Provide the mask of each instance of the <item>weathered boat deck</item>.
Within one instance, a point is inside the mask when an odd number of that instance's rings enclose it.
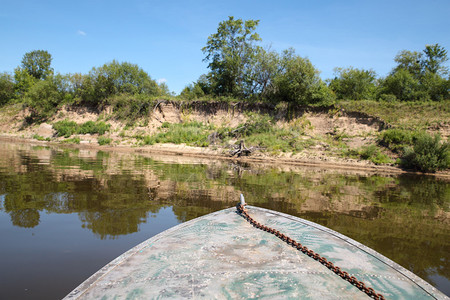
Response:
[[[127,299],[182,298],[231,299],[254,298],[345,299],[368,299],[367,295],[335,274],[320,263],[285,243],[272,234],[256,229],[236,213],[236,208],[230,208],[186,222],[159,234],[138,245],[114,260],[88,279],[68,295],[65,299]],[[351,239],[320,225],[292,216],[247,205],[248,213],[261,223],[274,228],[282,232],[323,256],[371,287],[388,299],[449,299],[445,295],[412,273],[378,253]]]

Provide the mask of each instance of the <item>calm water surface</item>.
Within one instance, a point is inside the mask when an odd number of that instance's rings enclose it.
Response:
[[[370,174],[363,172],[330,170],[315,168],[273,167],[253,165],[240,165],[229,162],[208,161],[191,158],[154,156],[78,149],[69,149],[16,144],[0,142],[0,299],[60,299],[93,273],[123,252],[152,236],[179,223],[234,205],[240,193],[244,194],[248,203],[298,216],[324,225],[350,237],[374,249],[415,273],[450,296],[450,181],[432,177],[407,175],[393,176]]]

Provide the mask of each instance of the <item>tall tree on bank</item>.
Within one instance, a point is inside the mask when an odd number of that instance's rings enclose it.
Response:
[[[376,75],[375,71],[371,70],[358,69],[356,68],[351,67],[347,68],[334,68],[335,78],[331,80],[329,86],[335,93],[338,99],[362,100],[363,99],[374,99],[376,95],[377,83]]]
[[[450,98],[449,91],[450,81],[448,77],[448,69],[445,65],[448,59],[447,54],[447,50],[438,44],[426,45],[423,53],[414,51],[402,50],[394,59],[397,65],[392,71],[391,74],[381,81],[381,96],[383,99],[383,94],[395,99],[402,101],[427,100],[440,101]]]
[[[26,70],[28,74],[32,76],[36,79],[44,79],[49,75],[53,74],[53,69],[50,67],[51,65],[52,58],[50,53],[44,50],[35,50],[25,54],[22,59],[21,66],[22,69]]]
[[[220,96],[229,96],[242,97],[249,93],[252,83],[249,76],[258,48],[255,43],[261,40],[255,30],[260,20],[249,20],[235,19],[231,15],[228,20],[219,23],[217,32],[208,37],[207,45],[202,50],[205,55],[204,61],[209,62],[208,67],[211,71],[209,75],[212,85],[213,93]]]
[[[424,69],[429,72],[435,74],[442,75],[446,75],[449,69],[444,66],[448,59],[447,54],[447,50],[443,47],[438,44],[434,44],[432,45],[427,45],[423,51],[425,55],[425,59],[423,61]]]

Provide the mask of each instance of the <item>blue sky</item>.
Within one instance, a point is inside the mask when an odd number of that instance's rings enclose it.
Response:
[[[236,18],[261,20],[257,30],[262,39],[262,44],[278,51],[293,47],[299,55],[309,58],[320,72],[323,79],[332,77],[334,67],[354,67],[375,70],[379,76],[385,76],[394,66],[393,58],[402,49],[421,51],[428,44],[437,43],[450,50],[450,0],[398,1],[394,0],[382,1],[320,1],[268,1],[264,0],[254,1],[247,0],[233,1],[162,1],[132,0],[124,1],[82,0],[72,1],[0,0],[0,72],[11,72],[19,65],[24,54],[29,51],[41,49],[49,51],[53,56],[52,66],[58,73],[86,73],[90,70],[114,59],[137,64],[156,80],[165,81],[171,90],[178,93],[187,85],[208,71],[201,48],[205,46],[208,36],[216,31],[218,23],[232,16]]]

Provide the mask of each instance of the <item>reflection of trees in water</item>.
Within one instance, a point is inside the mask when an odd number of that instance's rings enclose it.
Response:
[[[405,205],[426,208],[434,208],[439,207],[447,211],[448,211],[450,202],[450,185],[447,181],[429,176],[401,175],[398,178],[398,184],[389,186],[377,192],[377,196],[380,202],[392,205]]]
[[[38,225],[39,224],[40,216],[39,211],[35,209],[21,209],[19,210],[15,210],[10,212],[10,214],[11,220],[13,225],[26,228],[32,228]]]
[[[109,238],[114,238],[120,235],[125,235],[138,231],[139,224],[146,222],[149,213],[145,210],[137,209],[128,209],[124,210],[116,209],[108,209],[110,210],[80,212],[79,217],[83,224],[83,228],[87,228],[102,239]],[[158,211],[153,212],[157,213]]]

